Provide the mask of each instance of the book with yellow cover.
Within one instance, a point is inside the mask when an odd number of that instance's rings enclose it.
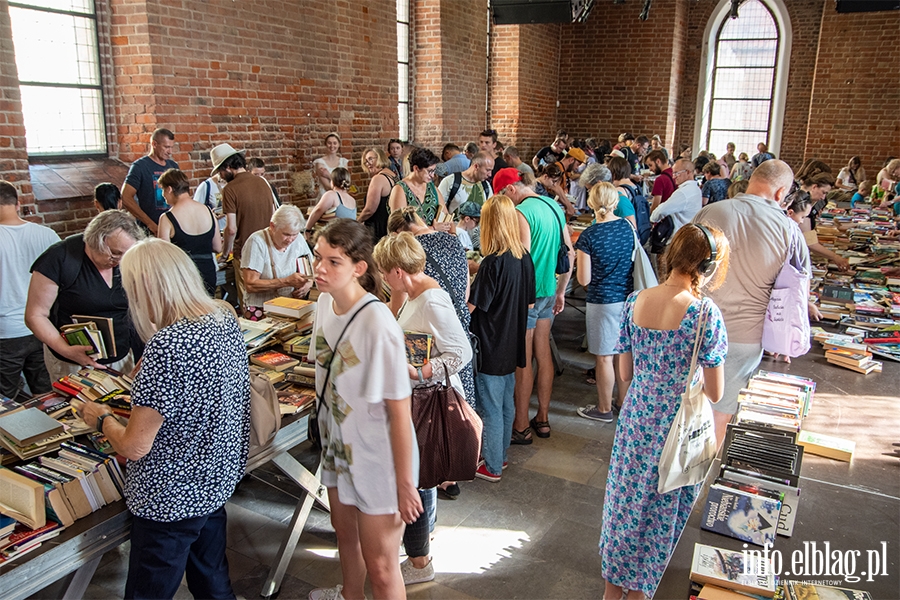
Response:
[[[265,302],[263,306],[264,310],[267,315],[275,315],[298,319],[310,312],[315,308],[315,302],[299,299],[287,297],[277,297]]]
[[[855,442],[827,435],[802,430],[799,434],[797,443],[804,447],[806,454],[813,454],[846,462],[850,462],[852,458],[855,447]]]

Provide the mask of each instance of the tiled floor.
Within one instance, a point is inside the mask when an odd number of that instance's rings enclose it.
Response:
[[[498,484],[479,480],[461,483],[462,494],[456,501],[438,500],[438,522],[432,546],[436,576],[435,581],[406,588],[410,598],[600,598],[603,588],[597,551],[606,474],[615,425],[587,421],[575,415],[575,408],[595,400],[595,388],[585,383],[583,370],[592,364],[592,357],[578,350],[584,319],[578,309],[584,303],[574,300],[553,326],[566,371],[556,379],[551,412],[552,436],[528,446],[512,446],[509,455],[510,466]],[[243,481],[229,505],[229,561],[235,593],[246,598],[257,598],[300,492],[270,465]],[[329,515],[314,509],[282,585],[279,598],[304,598],[313,587],[333,585],[341,579]],[[889,364],[877,379],[869,379],[822,364],[821,351],[814,347],[813,357],[797,360],[790,370],[824,379],[840,378],[840,385],[823,385],[824,394],[818,407],[824,424],[835,418],[835,407],[852,400],[868,424],[870,407],[862,394],[891,395],[888,377],[896,381],[897,365]],[[106,555],[88,590],[87,598],[122,597],[128,550],[127,544]],[[856,477],[888,481],[884,492],[896,497],[897,461],[886,457],[877,460],[879,448],[866,449],[876,459],[854,462]],[[816,476],[841,478],[847,464],[814,458]],[[311,468],[316,458],[301,448],[298,457]],[[185,587],[177,597],[190,598]],[[895,518],[891,535],[898,538]],[[873,391],[873,383],[886,390]]]

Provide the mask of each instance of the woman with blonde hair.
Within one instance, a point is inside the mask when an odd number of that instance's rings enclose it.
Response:
[[[520,238],[518,214],[511,199],[504,195],[495,195],[486,201],[481,212],[481,246],[484,257],[472,286],[468,306],[471,313],[471,331],[479,340],[481,358],[475,382],[476,392],[476,408],[483,421],[482,463],[476,471],[476,477],[492,482],[499,481],[506,464],[515,413],[514,394],[516,367],[525,367],[526,357],[525,345],[528,309],[535,303],[535,284],[534,265]]]
[[[397,182],[397,178],[387,155],[381,148],[373,147],[364,151],[362,158],[363,167],[368,171],[371,176],[363,209],[358,213],[357,220],[365,224],[372,233],[375,244],[387,234],[387,222],[390,214],[389,201],[392,189]]]
[[[189,590],[197,598],[233,598],[226,557],[226,515],[224,506],[244,474],[249,442],[250,420],[250,387],[245,344],[232,308],[208,296],[199,272],[190,257],[176,246],[158,239],[149,239],[135,244],[121,260],[122,279],[137,332],[146,343],[141,365],[134,382],[131,398],[133,409],[128,425],[122,425],[106,406],[88,401],[79,410],[85,421],[107,437],[116,452],[127,459],[125,499],[132,516],[131,543],[125,598],[173,598],[186,572]]]
[[[586,337],[589,352],[595,356],[596,383],[598,398],[597,402],[578,408],[576,413],[587,419],[603,422],[613,422],[613,386],[618,386],[618,409],[624,400],[629,383],[621,375],[615,350],[625,299],[633,290],[633,254],[635,250],[635,231],[630,222],[614,214],[621,195],[612,183],[602,182],[594,186],[589,194],[588,203],[595,215],[595,223],[582,233],[575,245],[578,282],[586,288]]]
[[[618,422],[610,462],[603,508],[600,548],[605,585],[604,598],[619,599],[627,589],[628,599],[635,600],[652,596],[690,513],[701,485],[682,487],[664,494],[658,493],[658,467],[663,448],[688,382],[695,340],[699,340],[696,380],[702,379],[704,393],[711,402],[718,402],[724,391],[724,362],[727,351],[726,329],[720,311],[710,299],[702,297],[701,290],[711,281],[713,289],[725,279],[730,251],[728,241],[720,230],[702,225],[687,224],[676,232],[666,250],[668,277],[663,284],[629,295],[626,301],[615,352],[619,353],[622,378],[632,380]]]
[[[401,330],[429,334],[433,337],[429,362],[421,366],[407,365],[408,375],[414,387],[430,385],[448,380],[463,398],[465,393],[459,374],[461,368],[469,364],[472,358],[472,351],[468,338],[457,317],[451,298],[434,279],[425,274],[426,253],[412,233],[403,232],[382,238],[374,249],[373,256],[384,281],[390,286],[392,294],[404,294],[406,299],[396,317]],[[434,578],[434,569],[430,557],[430,532],[436,520],[436,488],[418,489],[424,510],[415,522],[406,527],[402,538],[409,559],[400,564],[405,585],[429,581]],[[432,451],[426,447],[419,450]]]

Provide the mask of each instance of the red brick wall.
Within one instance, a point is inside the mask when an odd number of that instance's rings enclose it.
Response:
[[[428,147],[438,153],[445,143],[452,142],[462,147],[467,141],[478,141],[478,135],[485,125],[485,105],[487,94],[487,0],[460,2],[456,0],[414,0],[413,21],[415,57],[412,136],[414,143]]]
[[[18,187],[21,202],[24,206],[33,204],[28,169],[24,124],[21,109],[21,102],[7,0],[0,0],[0,67],[0,131],[0,176]]]
[[[806,155],[824,160],[836,171],[845,165],[851,156],[860,155],[867,174],[874,179],[887,155],[900,156],[900,78],[897,71],[900,60],[900,12],[838,14],[830,7],[826,7],[821,22],[821,34],[809,115],[809,126],[806,138]],[[835,44],[837,39],[852,40],[852,45]]]
[[[636,135],[659,134],[667,144],[669,125],[678,106],[677,93],[671,91],[670,84],[679,82],[679,65],[675,59],[681,55],[681,31],[686,11],[685,0],[658,0],[653,3],[648,21],[638,20],[642,3],[614,4],[610,2],[597,2],[585,23],[563,26],[560,54],[560,96],[559,125],[577,137],[591,136],[615,140],[620,133],[628,131]]]
[[[558,120],[556,103],[561,94],[558,83],[561,26],[557,24],[529,24],[525,25],[499,25],[492,28],[491,41],[492,45],[490,109],[491,124],[504,144],[516,146],[523,160],[530,163],[530,158],[542,147],[550,143],[557,129]]]
[[[819,29],[823,8],[833,11],[833,0],[788,0],[786,4],[792,27],[792,43],[781,147],[779,157],[798,168],[805,157],[804,150],[811,92],[815,75],[816,53],[819,37]],[[674,145],[682,143],[693,144],[698,89],[701,72],[700,62],[702,49],[706,42],[704,36],[705,28],[719,0],[700,0],[689,2],[685,35],[683,75]],[[713,152],[720,156],[725,149],[712,148]],[[829,39],[828,44],[834,44],[836,39]],[[694,156],[700,148],[694,148]]]

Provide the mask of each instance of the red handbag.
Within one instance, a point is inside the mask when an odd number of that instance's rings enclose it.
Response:
[[[445,382],[414,388],[412,395],[412,418],[416,434],[420,457],[419,488],[425,489],[435,487],[446,481],[469,481],[474,479],[480,455],[483,425],[481,419],[460,394],[449,384],[449,376]]]

